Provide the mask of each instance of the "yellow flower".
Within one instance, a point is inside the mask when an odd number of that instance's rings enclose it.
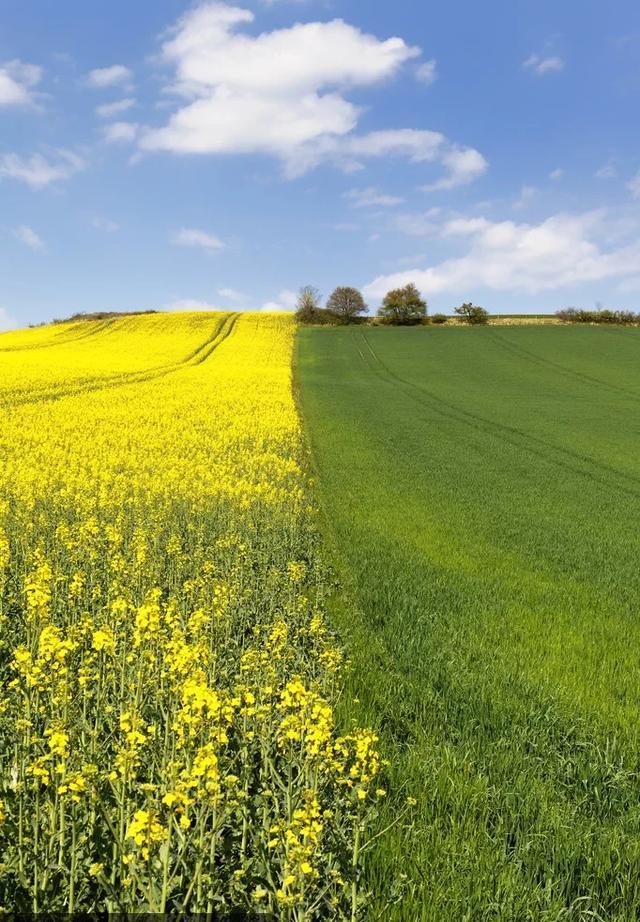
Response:
[[[161,615],[159,601],[161,594],[161,589],[154,589],[148,595],[144,604],[138,607],[135,617],[134,644],[136,647],[147,641],[151,640],[158,632],[160,628],[160,619]]]
[[[94,631],[92,639],[92,648],[98,652],[113,653],[115,648],[115,638],[112,631],[108,628],[103,627]]]
[[[52,757],[58,757],[62,759],[68,757],[69,735],[64,730],[58,729],[51,729],[44,732],[48,739],[49,750]]]
[[[301,561],[290,561],[287,566],[288,573],[290,578],[293,583],[299,583],[303,581],[305,577],[307,568],[305,563]]]
[[[167,835],[167,831],[154,812],[145,810],[137,810],[126,831],[126,840],[132,840],[141,850],[142,857],[146,860],[150,857],[150,848],[164,841]]]

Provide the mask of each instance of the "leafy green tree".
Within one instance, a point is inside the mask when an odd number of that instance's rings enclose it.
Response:
[[[468,302],[454,309],[455,314],[461,317],[466,323],[474,325],[488,323],[489,315],[487,311],[481,307]]]
[[[427,315],[427,302],[422,298],[418,289],[412,282],[403,287],[389,291],[385,296],[382,304],[377,313],[380,320],[388,324],[404,325],[419,324]]]
[[[339,318],[340,322],[348,323],[367,310],[367,306],[359,290],[352,287],[337,287],[330,296],[327,302],[327,309]]]
[[[437,313],[431,316],[431,323],[440,325],[448,323],[449,317],[442,313]]]

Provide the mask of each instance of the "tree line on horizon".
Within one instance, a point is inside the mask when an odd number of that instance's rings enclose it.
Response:
[[[572,307],[563,309],[556,312],[556,316],[561,322],[570,323],[631,325],[640,325],[640,313],[635,313],[631,311],[610,309],[598,306],[593,310],[588,310]]]
[[[360,290],[350,286],[339,286],[331,294],[327,300],[326,306],[322,308],[320,292],[312,286],[308,285],[301,288],[296,302],[296,318],[300,324],[315,325],[340,325],[365,322],[364,315],[368,308]],[[389,325],[423,325],[428,323],[443,324],[449,321],[449,315],[439,313],[429,316],[427,301],[421,295],[415,284],[410,283],[402,287],[390,290],[384,297],[375,317],[377,323]],[[454,309],[454,314],[466,323],[473,324],[484,324],[488,322],[489,313],[483,308],[468,302]]]

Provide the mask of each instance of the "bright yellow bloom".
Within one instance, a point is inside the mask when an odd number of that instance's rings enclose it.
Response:
[[[115,649],[115,638],[113,632],[108,628],[100,628],[93,632],[92,645],[93,649],[99,652],[113,653]]]
[[[307,486],[305,450],[291,385],[295,324],[290,316],[192,313],[68,323],[0,335],[0,632],[11,668],[0,708],[12,750],[2,753],[0,848],[6,875],[41,905],[70,902],[60,862],[67,864],[74,835],[79,859],[76,894],[78,912],[116,899],[124,911],[160,911],[164,883],[168,905],[213,903],[221,916],[238,904],[304,918],[348,914],[350,867],[335,866],[353,843],[354,819],[365,823],[379,770],[375,737],[355,731],[337,740],[333,715],[342,655],[321,610],[330,583],[316,554],[317,539]]]
[[[151,847],[162,843],[167,835],[167,830],[160,822],[157,816],[151,811],[137,810],[126,831],[126,839],[133,841],[140,850],[144,860],[149,859]]]

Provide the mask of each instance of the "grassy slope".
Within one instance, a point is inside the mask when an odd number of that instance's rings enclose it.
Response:
[[[344,711],[379,726],[390,757],[393,786],[419,798],[414,830],[398,827],[371,856],[369,882],[377,894],[370,918],[413,920],[637,919],[640,908],[640,784],[637,778],[640,699],[638,678],[640,585],[637,542],[640,506],[640,330],[518,327],[497,329],[303,330],[299,340],[298,369],[301,397],[332,540],[356,607],[340,606],[335,614],[353,653],[354,669]],[[401,906],[385,909],[396,865],[408,875],[409,896]],[[399,796],[387,806],[387,818],[393,817]]]

